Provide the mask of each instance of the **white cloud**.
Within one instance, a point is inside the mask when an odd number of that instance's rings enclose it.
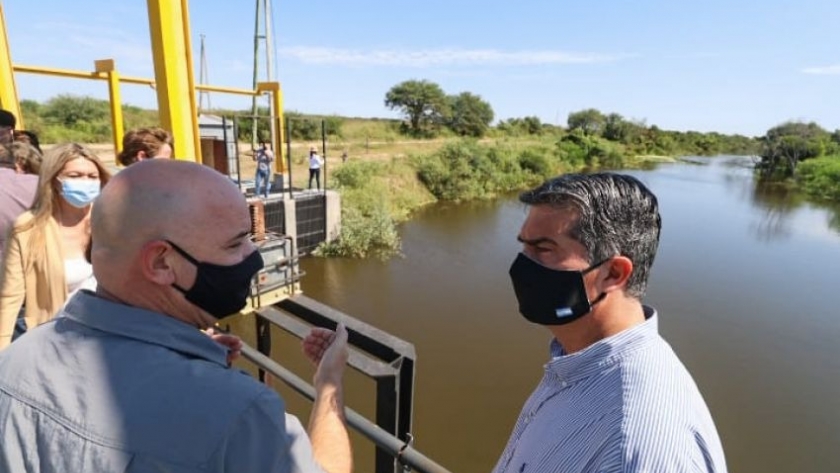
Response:
[[[840,63],[835,65],[818,67],[813,67],[807,68],[802,70],[802,72],[807,74],[824,75],[840,75]]]
[[[278,51],[281,56],[293,58],[305,63],[316,64],[332,64],[356,66],[397,66],[421,68],[439,66],[473,66],[477,65],[494,66],[544,65],[551,64],[579,64],[609,62],[631,57],[627,55],[613,55],[590,53],[580,53],[551,50],[532,50],[507,52],[493,49],[450,49],[404,50],[387,49],[379,50],[361,50],[303,46],[283,47]]]

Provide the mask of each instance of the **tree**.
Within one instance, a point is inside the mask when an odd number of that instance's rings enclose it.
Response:
[[[409,131],[416,136],[433,136],[448,113],[447,97],[439,85],[425,80],[409,80],[396,85],[387,92],[385,99],[385,105],[391,109],[399,109],[409,121]]]
[[[809,123],[793,122],[787,122],[770,129],[762,139],[761,161],[757,166],[764,177],[779,178],[786,178],[794,175],[799,162],[819,156],[825,153],[826,147],[831,141],[831,135],[814,122]]]
[[[44,117],[48,122],[61,125],[68,128],[76,126],[78,124],[92,124],[98,122],[107,122],[110,113],[108,102],[90,97],[82,97],[62,94],[51,99],[42,107],[42,113]]]
[[[545,127],[551,125],[544,125],[538,117],[534,116],[528,116],[523,118],[510,118],[498,124],[498,129],[506,133],[517,135],[525,134],[532,135],[537,135],[543,133]]]
[[[543,125],[540,119],[536,116],[527,116],[522,119],[522,125],[526,132],[530,135],[536,135],[542,133],[543,129]]]
[[[600,134],[604,127],[606,118],[598,109],[587,109],[577,112],[573,112],[568,115],[567,123],[570,130],[581,129],[586,135],[593,135]]]
[[[607,140],[619,142],[625,142],[630,132],[631,124],[625,120],[619,113],[609,113],[604,119],[604,126],[602,136]]]
[[[482,97],[468,92],[462,92],[461,94],[449,97],[449,108],[450,112],[447,123],[450,129],[458,135],[465,136],[480,137],[484,135],[488,128],[494,117],[494,113],[490,104],[480,98]]]

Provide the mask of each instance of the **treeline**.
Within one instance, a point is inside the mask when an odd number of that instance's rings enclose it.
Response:
[[[760,179],[768,182],[789,183],[796,185],[812,196],[827,200],[840,200],[840,129],[830,132],[813,122],[809,123],[790,121],[771,128],[761,139],[760,162],[755,166]]]
[[[294,111],[286,111],[284,115],[293,140],[314,141],[321,137],[322,125],[328,139],[350,140],[371,138],[371,131],[393,137],[433,138],[443,136],[488,137],[541,137],[555,140],[569,152],[581,154],[587,163],[609,163],[620,157],[649,154],[670,155],[757,154],[761,146],[759,141],[744,136],[715,133],[685,132],[664,130],[637,120],[629,120],[616,113],[604,113],[593,108],[569,114],[566,128],[543,123],[535,116],[507,119],[491,127],[494,115],[492,107],[479,96],[468,92],[447,96],[438,85],[427,81],[406,81],[391,88],[385,96],[386,106],[402,111],[405,120],[372,119],[356,120],[342,117],[309,115]],[[111,140],[110,107],[108,101],[81,96],[59,95],[43,103],[27,100],[20,102],[27,128],[37,133],[44,143],[68,141],[90,142],[107,142]],[[125,129],[158,125],[158,112],[130,105],[123,105]],[[242,141],[252,141],[253,121],[250,110],[220,110],[207,113],[237,118],[238,138]],[[267,109],[261,108],[258,113],[256,141],[270,138],[270,123]],[[376,127],[359,127],[358,122],[375,122]],[[346,126],[351,120],[356,124],[348,133]]]
[[[25,128],[36,133],[42,143],[57,143],[71,141],[86,143],[110,142],[112,138],[109,102],[89,97],[66,95],[55,96],[44,103],[24,99],[20,104],[24,120]],[[123,105],[122,109],[125,129],[141,127],[156,126],[159,122],[158,112],[130,105]]]
[[[477,95],[467,92],[448,96],[438,84],[424,80],[409,80],[395,85],[385,95],[385,105],[402,113],[405,118],[400,130],[407,135],[424,138],[436,137],[446,133],[468,137],[542,135],[554,136],[580,148],[590,162],[606,156],[610,162],[623,156],[644,154],[673,155],[757,154],[760,145],[756,139],[740,135],[727,135],[716,133],[686,132],[663,130],[655,125],[648,126],[644,121],[626,119],[618,113],[604,113],[594,108],[569,113],[566,129],[542,123],[538,117],[532,116],[504,120],[495,127],[490,126],[494,116],[492,106]]]
[[[85,96],[61,94],[42,103],[32,100],[22,100],[20,105],[26,129],[35,132],[43,143],[56,143],[70,141],[86,143],[97,143],[110,142],[112,138],[110,112],[110,106],[108,101]],[[341,137],[344,118],[334,116],[311,116],[293,111],[287,111],[284,116],[291,123],[292,139],[315,140],[320,138],[323,120],[328,137]],[[126,104],[122,108],[125,129],[159,126],[159,117],[157,111]],[[212,110],[207,113],[231,117],[238,116],[238,138],[243,141],[250,141],[252,133],[251,109],[246,110]],[[270,123],[267,109],[261,108],[257,114],[263,117],[258,119],[258,139],[268,139],[270,135]]]

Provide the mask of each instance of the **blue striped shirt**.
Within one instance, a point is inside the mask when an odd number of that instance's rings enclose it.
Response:
[[[594,344],[579,352],[565,356],[556,340],[552,341],[552,360],[546,365],[543,378],[524,406],[494,473],[558,472],[567,473],[587,472],[598,473],[627,472],[726,472],[724,453],[710,413],[695,383],[668,343],[658,334],[656,312],[645,306],[645,322]]]

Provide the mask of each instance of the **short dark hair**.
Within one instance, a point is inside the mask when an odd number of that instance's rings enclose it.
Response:
[[[579,220],[569,234],[586,248],[591,265],[617,255],[627,256],[633,263],[633,270],[626,287],[627,294],[637,298],[643,297],[646,291],[649,274],[657,251],[661,229],[661,220],[656,196],[637,178],[627,175],[612,173],[596,173],[592,174],[567,174],[550,179],[539,186],[520,195],[520,201],[529,205],[547,205],[561,207],[570,207],[578,211]]]
[[[39,140],[37,136],[34,132],[27,130],[14,130],[14,136],[16,141],[22,141],[27,142],[36,149],[39,153],[43,154],[43,151],[41,150]]]
[[[4,109],[0,109],[0,126],[4,126],[13,128],[16,126],[17,120],[14,114]]]

